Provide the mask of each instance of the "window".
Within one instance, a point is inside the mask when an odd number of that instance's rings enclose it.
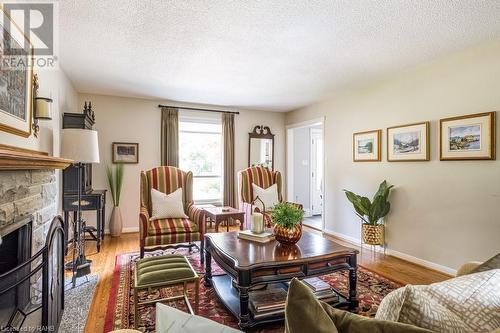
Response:
[[[197,204],[222,204],[222,127],[220,118],[209,115],[194,115],[190,112],[181,110],[179,120],[179,167],[183,170],[188,170],[193,172],[193,198]]]

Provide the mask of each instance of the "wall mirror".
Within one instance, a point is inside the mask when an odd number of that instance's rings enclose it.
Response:
[[[272,134],[270,128],[266,126],[259,125],[254,127],[253,131],[249,133],[249,166],[264,166],[274,171],[274,134]]]

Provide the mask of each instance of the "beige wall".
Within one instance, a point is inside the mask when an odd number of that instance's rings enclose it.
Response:
[[[33,134],[27,138],[0,131],[0,143],[14,146],[47,152],[51,155],[55,156],[59,156],[60,150],[60,131],[62,123],[62,113],[67,112],[77,112],[78,98],[77,92],[63,70],[41,70],[37,72],[39,80],[39,96],[53,98],[52,109],[52,120],[43,120],[39,122],[40,132],[37,139]],[[59,169],[56,173],[58,188],[61,188],[61,172]],[[58,207],[59,212],[61,209],[61,197],[59,192]]]
[[[385,179],[396,187],[391,197],[392,210],[387,219],[387,241],[392,253],[450,272],[466,260],[484,260],[500,251],[500,161],[439,161],[438,139],[438,123],[440,118],[490,111],[500,110],[500,42],[495,42],[459,53],[358,89],[354,89],[332,96],[325,101],[287,114],[286,123],[291,124],[326,115],[325,132],[326,160],[325,218],[327,231],[339,234],[351,240],[359,239],[359,221],[341,189],[345,188],[371,197],[381,181]],[[431,162],[386,162],[386,127],[427,120],[431,121]],[[383,128],[382,162],[352,163],[352,132]]]
[[[106,165],[111,163],[111,142],[139,142],[140,164],[126,165],[122,197],[120,204],[124,221],[124,231],[138,231],[139,195],[139,175],[141,170],[146,170],[160,165],[160,111],[157,104],[194,106],[165,101],[99,95],[79,94],[79,101],[80,109],[85,101],[91,101],[95,112],[96,120],[95,128],[99,131],[99,139],[101,163],[93,168],[93,189],[101,189],[108,188],[105,172]],[[248,134],[255,125],[268,125],[275,135],[276,157],[276,169],[284,171],[285,163],[285,144],[284,129],[285,113],[238,110],[233,110],[241,113],[235,117],[235,169],[239,170],[247,167],[248,157]],[[110,197],[107,206],[107,222],[112,208],[112,202]],[[88,220],[94,222],[95,218],[89,214]],[[203,107],[198,104],[194,107]],[[222,108],[226,111],[231,108]]]

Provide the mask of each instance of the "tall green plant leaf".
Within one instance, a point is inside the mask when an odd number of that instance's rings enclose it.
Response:
[[[115,168],[113,173],[113,168],[106,166],[106,171],[108,182],[110,189],[113,201],[114,207],[118,207],[120,203],[121,192],[123,183],[124,172],[124,168],[122,163],[118,163]]]
[[[116,194],[116,200],[115,205],[118,206],[119,206],[120,202],[121,193],[123,181],[124,172],[124,168],[122,163],[118,163],[116,167],[116,175],[115,173],[116,181],[116,190],[115,188]]]
[[[108,182],[109,188],[110,186],[110,190],[112,197],[113,203],[116,207],[116,198],[115,187],[115,183],[113,175],[113,172],[109,165],[106,166],[106,171]]]

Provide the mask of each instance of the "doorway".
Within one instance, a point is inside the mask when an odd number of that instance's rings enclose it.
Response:
[[[287,126],[287,190],[288,200],[293,202],[302,204],[305,212],[304,224],[315,229],[322,231],[324,227],[324,144],[323,119],[318,119],[313,121]]]

